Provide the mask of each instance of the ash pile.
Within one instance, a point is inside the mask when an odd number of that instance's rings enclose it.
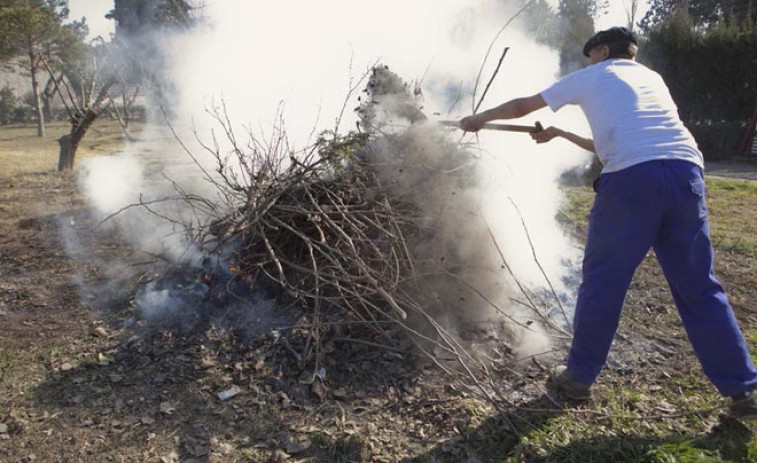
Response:
[[[184,199],[205,220],[183,224],[185,233],[204,253],[202,268],[195,273],[202,284],[187,282],[197,303],[215,312],[234,305],[234,301],[257,298],[258,304],[243,306],[255,314],[235,312],[233,324],[260,325],[259,332],[280,322],[303,339],[294,349],[300,365],[325,366],[332,338],[349,339],[381,349],[411,351],[467,384],[483,384],[478,375],[492,372],[492,362],[508,366],[523,338],[566,335],[565,328],[550,315],[554,305],[517,281],[480,209],[476,153],[459,144],[449,130],[429,122],[423,111],[422,93],[385,67],[374,67],[360,100],[358,130],[347,133],[323,132],[312,146],[302,152],[292,152],[282,126],[270,138],[238,141],[224,113],[216,114],[232,148],[222,151],[217,144],[205,147],[215,160],[215,172],[207,176],[216,191],[216,201],[187,194]]]

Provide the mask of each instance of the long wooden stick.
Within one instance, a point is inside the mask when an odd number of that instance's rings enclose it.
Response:
[[[504,124],[487,123],[482,125],[480,129],[489,130],[508,131],[512,132],[535,133],[543,130],[541,123],[537,121],[533,126],[524,125]],[[439,121],[438,124],[445,126],[460,128],[460,124],[459,121],[449,120]]]

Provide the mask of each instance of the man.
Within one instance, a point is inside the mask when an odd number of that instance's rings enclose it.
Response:
[[[706,374],[722,394],[732,398],[731,413],[739,417],[757,420],[757,374],[736,319],[723,289],[713,274],[713,249],[710,241],[703,175],[703,158],[692,136],[679,119],[676,107],[661,76],[635,61],[638,50],[636,37],[627,28],[615,27],[597,33],[587,41],[582,53],[589,58],[590,65],[561,79],[539,94],[512,100],[482,113],[461,119],[460,126],[467,131],[475,131],[490,120],[519,118],[547,106],[555,112],[568,103],[579,105],[587,117],[593,136],[593,140],[552,127],[532,135],[538,144],[560,136],[597,154],[603,165],[602,173],[594,186],[597,193],[590,217],[582,271],[583,280],[579,290],[574,321],[574,335],[566,366],[557,369],[553,378],[554,387],[571,399],[586,400],[591,397],[591,387],[604,365],[616,331],[624,299],[635,270],[651,247],[655,250],[690,340]]]

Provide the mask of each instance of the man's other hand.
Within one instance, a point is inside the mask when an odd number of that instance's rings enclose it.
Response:
[[[539,144],[548,142],[557,137],[562,135],[562,130],[557,128],[553,126],[547,128],[540,131],[531,133],[531,138]]]
[[[479,115],[472,115],[459,120],[459,128],[467,132],[477,132],[485,123]]]

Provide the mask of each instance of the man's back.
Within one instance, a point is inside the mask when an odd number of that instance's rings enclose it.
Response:
[[[677,159],[689,161],[702,166],[702,157],[692,136],[680,120],[676,107],[661,76],[640,64],[628,59],[610,59],[591,66],[565,77],[540,94],[554,111],[566,104],[577,104],[582,108],[591,127],[597,154],[604,165],[603,172],[613,172],[647,161],[659,159]]]

